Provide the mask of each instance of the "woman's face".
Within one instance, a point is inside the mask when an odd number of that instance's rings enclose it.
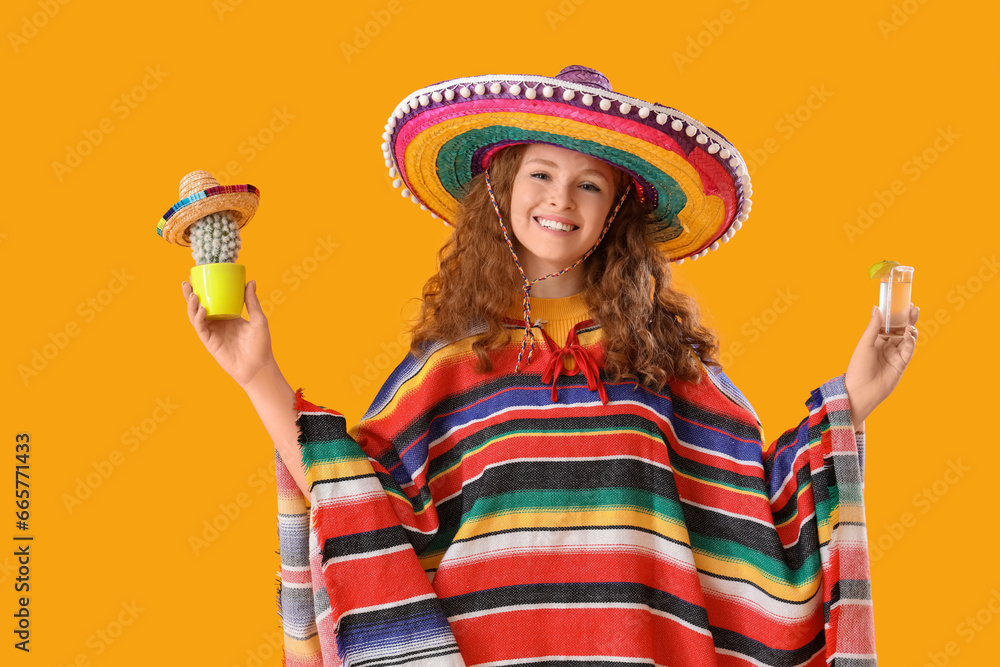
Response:
[[[599,238],[614,200],[614,173],[612,167],[597,159],[578,152],[546,144],[531,144],[524,153],[522,163],[513,181],[511,200],[511,224],[513,232],[521,247],[517,254],[529,279],[557,272],[571,265],[583,256]]]

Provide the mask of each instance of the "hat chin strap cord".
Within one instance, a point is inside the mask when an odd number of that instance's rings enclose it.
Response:
[[[519,373],[523,352],[528,348],[527,366],[531,363],[534,344],[534,337],[531,332],[530,300],[529,295],[530,288],[536,283],[545,279],[559,276],[575,268],[591,255],[600,244],[607,232],[630,191],[632,185],[630,181],[611,215],[605,224],[599,237],[593,246],[579,259],[570,266],[556,272],[529,281],[518,258],[499,209],[491,184],[488,170],[485,170],[485,179],[489,195],[499,220],[503,235],[523,281],[523,309],[525,329],[515,368],[515,373]]]

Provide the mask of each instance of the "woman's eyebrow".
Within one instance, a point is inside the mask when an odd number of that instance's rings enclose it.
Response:
[[[556,168],[560,167],[556,163],[540,158],[531,158],[525,161],[525,164],[532,163],[538,163],[552,168]],[[588,168],[579,173],[583,174],[587,174],[599,176],[607,180],[607,176],[599,170]]]

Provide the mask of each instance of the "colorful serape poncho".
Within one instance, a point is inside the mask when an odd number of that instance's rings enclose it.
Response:
[[[539,335],[535,362],[520,374],[512,374],[519,345],[513,342],[495,358],[495,371],[483,375],[472,370],[471,337],[401,362],[359,424],[348,432],[343,416],[296,395],[301,451],[311,492],[308,506],[276,451],[281,564],[280,606],[285,635],[285,664],[291,667],[342,665],[362,667],[471,665],[553,667],[811,665],[866,666],[875,664],[874,630],[862,489],[863,436],[854,436],[843,374],[810,392],[803,421],[767,444],[752,406],[723,373],[704,367],[700,383],[674,381],[659,392],[599,375],[607,403],[583,374],[542,378],[554,352]],[[580,348],[603,370],[602,329],[588,321],[576,327]]]

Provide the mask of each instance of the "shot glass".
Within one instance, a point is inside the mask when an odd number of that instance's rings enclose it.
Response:
[[[891,273],[880,281],[879,305],[883,318],[881,336],[903,336],[909,323],[912,284],[914,268],[909,266],[897,266],[892,268]]]

